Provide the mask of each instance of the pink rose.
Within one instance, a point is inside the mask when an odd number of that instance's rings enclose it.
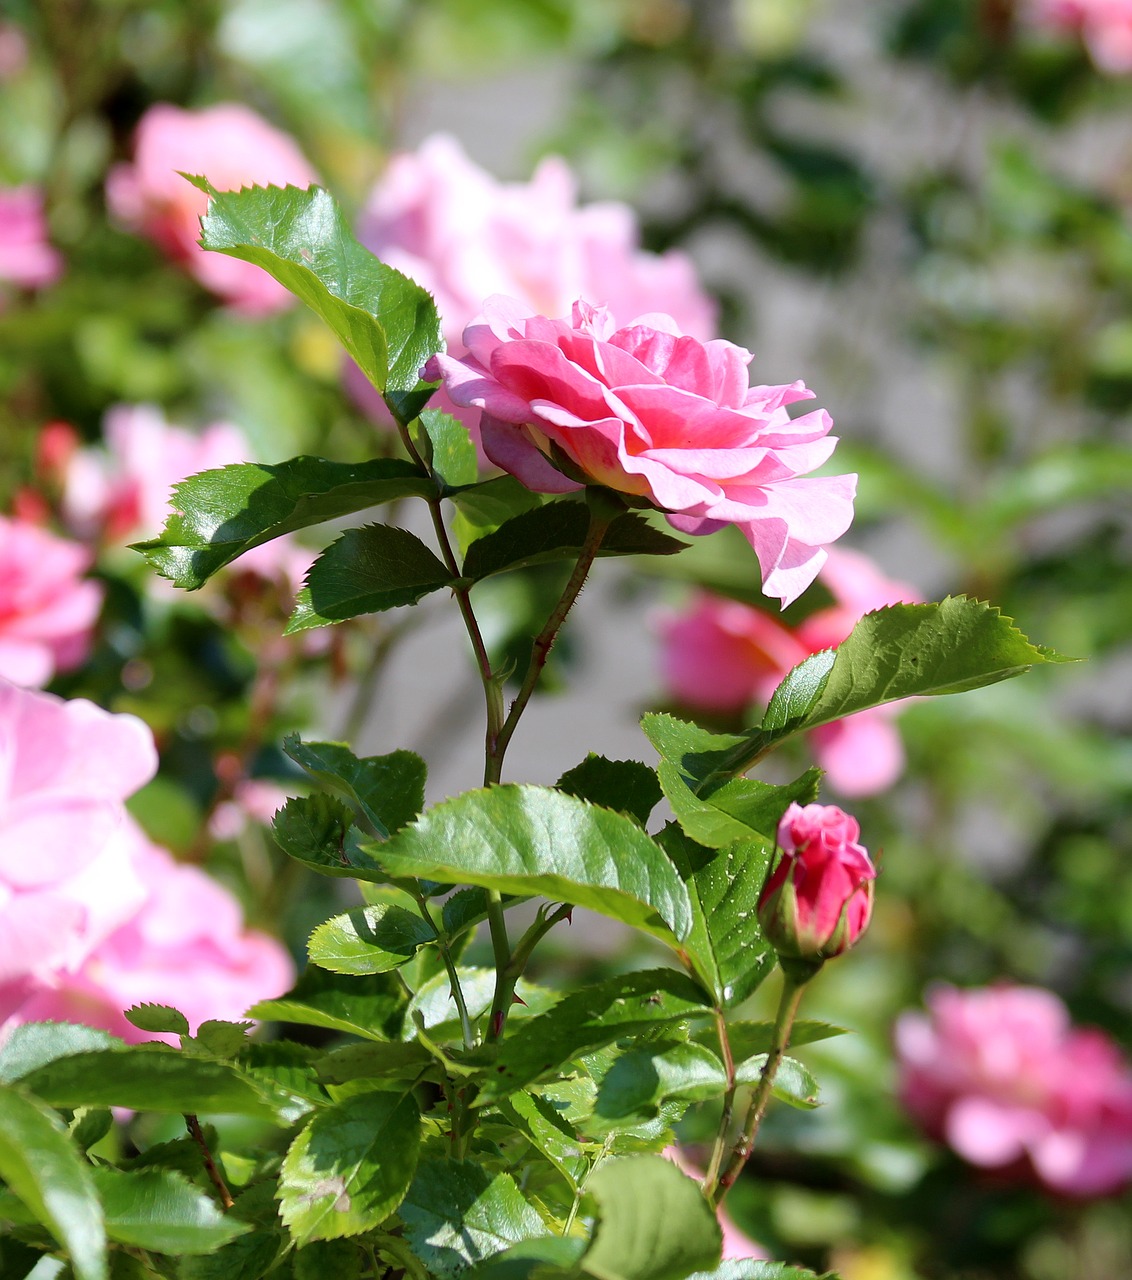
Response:
[[[1100,70],[1113,74],[1132,73],[1132,0],[1031,0],[1031,13],[1035,23],[1058,29],[1080,31],[1093,61]]]
[[[835,604],[811,615],[791,630],[761,610],[702,592],[687,612],[664,615],[659,621],[662,677],[673,696],[690,708],[721,713],[738,712],[755,702],[766,702],[788,671],[813,653],[841,644],[863,614],[896,602],[919,602],[920,596],[913,588],[885,577],[871,561],[859,552],[832,547],[817,577],[834,595]],[[872,795],[887,788],[899,777],[904,765],[903,747],[893,721],[902,704],[889,704],[818,728],[809,736],[816,758],[834,788],[845,796]]]
[[[791,420],[785,406],[812,395],[803,385],[749,387],[747,368],[751,353],[721,339],[705,343],[681,334],[670,317],[650,314],[619,330],[607,310],[577,301],[570,321],[533,316],[520,302],[498,296],[484,303],[484,317],[464,330],[467,357],[433,356],[422,375],[443,380],[455,404],[482,409],[481,434],[487,457],[535,491],[566,492],[581,487],[554,466],[549,455],[557,448],[566,465],[597,483],[652,502],[683,533],[703,534],[737,523],[759,557],[764,592],[788,604],[809,585],[826,557],[822,546],[840,536],[851,522],[856,476],[801,478],[829,458],[835,444],[828,414],[819,410]]]
[[[0,516],[0,677],[28,686],[43,686],[58,672],[78,667],[89,651],[92,632],[101,608],[102,588],[82,577],[93,559],[87,548],[61,538],[30,522]]]
[[[857,821],[837,807],[811,804],[804,807],[792,802],[778,826],[777,841],[780,854],[759,897],[758,916],[766,937],[782,957],[821,961],[840,954],[856,944],[871,919],[876,871],[865,848],[857,843],[860,833]]]
[[[142,887],[130,864],[124,833],[127,821],[122,801],[154,775],[157,761],[150,730],[133,716],[111,714],[84,700],[64,701],[52,695],[24,690],[0,679],[0,988],[28,980],[42,981],[61,968],[76,966],[136,909],[142,898]]]
[[[1003,984],[968,991],[941,985],[928,991],[926,1013],[902,1013],[894,1029],[900,1068],[899,1096],[904,1106],[930,1136],[947,1144],[962,1158],[975,1166],[1034,1176],[1050,1190],[1072,1196],[1097,1196],[1116,1191],[1132,1181],[1132,1072],[1114,1044],[1100,1031],[1073,1028],[1063,1003],[1049,990]]]
[[[199,219],[206,209],[207,197],[179,174],[204,175],[217,190],[233,190],[252,185],[310,186],[317,177],[294,141],[242,104],[220,104],[196,112],[166,104],[156,104],[145,113],[137,127],[133,163],[115,165],[108,175],[106,192],[109,209],[123,224],[152,238],[171,259],[178,262],[206,288],[237,309],[254,314],[270,312],[292,304],[293,296],[256,265],[199,248]]]
[[[36,288],[51,284],[61,274],[63,265],[61,256],[48,242],[41,194],[35,187],[25,186],[18,188],[0,189],[0,280],[6,280],[22,288]]]

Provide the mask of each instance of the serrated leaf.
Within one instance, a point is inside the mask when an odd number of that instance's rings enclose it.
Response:
[[[414,534],[395,526],[373,524],[347,530],[320,555],[307,573],[305,586],[300,590],[285,635],[415,603],[428,594],[451,584],[455,579],[438,557]]]
[[[317,1114],[291,1145],[282,1163],[278,1195],[281,1216],[297,1243],[357,1235],[380,1225],[399,1207],[416,1169],[421,1132],[419,1112],[411,1093],[371,1092],[352,1096]]]
[[[633,818],[643,827],[663,794],[655,771],[642,763],[634,761],[613,761],[594,753],[589,753],[584,761],[562,775],[555,785],[558,790],[597,805],[627,814]]]
[[[425,409],[412,428],[415,441],[438,484],[442,493],[476,483],[478,478],[478,460],[475,445],[466,426],[451,415],[435,409]]]
[[[360,834],[353,825],[354,815],[342,801],[325,794],[290,798],[274,816],[271,827],[275,841],[286,854],[319,874],[380,882],[386,878],[359,849]]]
[[[711,1271],[694,1272],[687,1280],[837,1280],[831,1272],[821,1276],[807,1269],[777,1262],[768,1262],[749,1258],[723,1261],[718,1267]]]
[[[453,530],[463,553],[475,541],[499,527],[512,517],[541,505],[543,499],[510,475],[504,475],[464,486],[448,494],[456,509],[453,521]]]
[[[663,759],[657,769],[657,777],[681,827],[690,838],[707,847],[722,848],[735,842],[757,840],[773,845],[780,819],[791,803],[808,804],[816,800],[822,774],[818,768],[812,768],[791,784],[774,785],[747,778],[733,778],[698,794],[692,789],[696,779],[687,777],[678,763]]]
[[[591,1165],[585,1150],[599,1150],[596,1146],[585,1142],[544,1096],[519,1090],[496,1104],[500,1111],[563,1176],[573,1191],[577,1189]]]
[[[187,1258],[180,1263],[177,1272],[178,1280],[260,1280],[273,1266],[285,1239],[280,1232],[260,1229],[238,1237],[212,1254]]]
[[[356,806],[361,816],[379,837],[384,838],[411,822],[419,815],[424,804],[427,765],[421,757],[412,752],[402,750],[376,757],[357,757],[346,745],[332,742],[303,742],[295,734],[284,738],[283,750],[317,780],[339,791]]]
[[[682,949],[714,998],[723,1007],[732,1007],[748,997],[774,969],[776,955],[764,938],[757,918],[757,905],[772,854],[770,846],[759,841],[739,841],[719,850],[709,850],[686,836],[677,826],[671,824],[657,836],[685,880],[695,920]]]
[[[346,974],[367,974],[385,972],[396,968],[410,960],[420,947],[437,939],[435,931],[421,916],[394,905],[383,904],[356,909],[328,920],[313,931],[308,944],[308,955],[311,962],[334,972]]]
[[[225,1059],[236,1058],[248,1043],[247,1034],[252,1028],[253,1023],[211,1019],[200,1024],[194,1037],[183,1036],[181,1046],[183,1051],[208,1055]]]
[[[313,309],[330,327],[353,359],[379,391],[411,392],[419,384],[419,370],[443,345],[435,303],[427,292],[404,275],[383,263],[359,244],[333,198],[322,188],[253,187],[234,192],[215,192],[204,179],[192,180],[211,197],[202,224],[201,246],[257,264]],[[408,421],[418,409],[395,401],[389,406],[402,421]]]
[[[109,1109],[103,1108],[82,1107],[76,1110],[69,1129],[72,1139],[81,1150],[86,1151],[97,1143],[109,1133],[114,1123],[113,1113]]]
[[[594,1110],[594,1120],[609,1127],[617,1127],[628,1119],[643,1119],[655,1114],[661,1103],[670,1098],[680,1098],[689,1102],[706,1100],[723,1095],[727,1088],[727,1077],[722,1063],[715,1053],[695,1042],[659,1043],[632,1048],[619,1056],[599,1084]]]
[[[586,1247],[586,1241],[579,1236],[544,1236],[515,1244],[485,1260],[465,1273],[464,1280],[549,1280],[556,1276],[576,1275],[576,1263]]]
[[[549,1234],[539,1214],[523,1197],[513,1179],[503,1172],[492,1176],[481,1166],[469,1161],[423,1160],[399,1211],[411,1248],[432,1274],[451,1280],[466,1268],[492,1256],[520,1241]]]
[[[715,733],[666,713],[646,713],[641,720],[642,731],[662,758],[679,765],[683,775],[698,782],[723,766],[732,753],[747,746],[747,737],[743,735]]]
[[[757,1022],[737,1021],[728,1023],[727,1031],[733,1057],[736,1062],[769,1052],[773,1041],[773,1023],[768,1021]],[[791,1026],[790,1047],[797,1047],[848,1033],[846,1029],[826,1022],[807,1020],[798,1020]],[[714,1027],[695,1033],[692,1039],[716,1051],[718,1045],[718,1037]]]
[[[359,1044],[348,1044],[331,1051],[319,1060],[317,1068],[319,1078],[330,1084],[346,1084],[358,1079],[416,1079],[434,1060],[432,1054],[416,1041],[389,1043],[370,1042]]]
[[[436,806],[384,844],[366,844],[363,851],[392,874],[476,885],[522,895],[541,894],[550,899],[582,906],[662,936],[686,937],[692,923],[686,888],[665,853],[630,819],[544,787],[505,785],[466,793]]]
[[[144,1003],[132,1007],[124,1012],[125,1019],[139,1029],[151,1033],[165,1033],[188,1035],[190,1031],[188,1020],[180,1011],[169,1006],[151,1003]]]
[[[35,1069],[53,1061],[86,1050],[124,1047],[123,1041],[107,1032],[80,1024],[44,1022],[34,1022],[20,1025],[13,1029],[0,1048],[0,1081],[10,1083],[21,1079]]]
[[[704,1016],[709,1004],[700,989],[686,976],[672,969],[654,969],[617,977],[578,990],[541,1015],[525,1020],[502,1044],[481,1084],[480,1101],[503,1097],[560,1068],[562,1064],[624,1036],[633,1036],[691,1017]]]
[[[366,1261],[362,1251],[357,1244],[347,1239],[315,1241],[296,1251],[292,1256],[292,1270],[293,1280],[361,1280]]]
[[[369,1039],[382,1041],[396,1038],[400,1030],[403,1013],[407,1000],[395,978],[381,974],[361,977],[334,974],[314,966],[309,966],[291,992],[275,1000],[261,1001],[248,1010],[248,1016],[257,1019],[288,1022],[350,1033]]]
[[[358,464],[339,463],[302,455],[276,465],[245,463],[199,473],[174,486],[172,503],[175,508],[159,538],[134,544],[158,572],[186,590],[197,590],[222,567],[250,549],[286,534],[406,496],[435,495],[435,485],[423,471],[402,459],[380,459]]]
[[[722,1246],[722,1233],[696,1182],[679,1171],[674,1164],[658,1156],[636,1156],[604,1162],[589,1178],[586,1189],[598,1212],[592,1243],[580,1261],[581,1271],[600,1280],[681,1280],[691,1272],[717,1266]]]
[[[94,1181],[104,1208],[108,1237],[119,1243],[171,1255],[189,1255],[209,1253],[250,1230],[248,1224],[223,1213],[211,1198],[178,1174],[167,1170],[151,1169],[127,1172],[108,1167],[93,1169]]]
[[[9,1086],[0,1086],[0,1177],[68,1253],[77,1280],[105,1280],[107,1275],[106,1238],[103,1215],[90,1169],[73,1144],[61,1120],[43,1102]]]
[[[316,1063],[320,1060],[320,1052],[313,1047],[284,1040],[267,1041],[245,1041],[239,1056],[240,1065],[253,1079],[282,1090],[296,1098],[305,1099],[316,1105],[325,1105],[330,1098],[319,1082]]]

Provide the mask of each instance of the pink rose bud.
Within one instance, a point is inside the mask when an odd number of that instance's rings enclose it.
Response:
[[[758,914],[764,933],[781,957],[820,962],[852,948],[864,932],[871,917],[876,871],[865,848],[857,842],[860,833],[857,821],[836,806],[808,805],[804,807],[792,802],[778,826],[777,841],[781,853],[759,897]]]

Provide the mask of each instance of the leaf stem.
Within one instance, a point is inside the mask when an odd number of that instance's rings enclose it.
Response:
[[[187,1112],[184,1117],[189,1134],[201,1150],[204,1166],[209,1178],[216,1190],[225,1211],[230,1210],[234,1204],[233,1198],[215,1161],[204,1136],[197,1115]]]
[[[719,1203],[737,1179],[751,1152],[771,1095],[775,1077],[789,1043],[790,1034],[806,985],[806,980],[799,980],[784,972],[784,981],[772,1035],[772,1044],[749,1104],[742,1133],[716,1185],[710,1189],[705,1186],[705,1194],[713,1206]]]
[[[448,937],[441,928],[438,928],[428,906],[426,899],[421,895],[417,900],[418,909],[423,919],[433,930],[437,938],[437,946],[449,978],[451,994],[458,1010],[464,1047],[467,1051],[474,1047],[475,1038],[457,968],[451,954]]]

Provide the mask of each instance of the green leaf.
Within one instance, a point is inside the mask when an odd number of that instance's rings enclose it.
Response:
[[[460,1029],[447,971],[441,971],[422,984],[408,1006],[402,1033],[405,1040],[415,1037],[418,1020],[433,1041],[460,1038]],[[496,986],[496,973],[494,969],[461,967],[457,971],[470,1020],[474,1023],[489,1011]],[[521,1020],[546,1012],[559,998],[559,992],[519,979],[514,991],[520,1002],[511,1011],[510,1018]]]
[[[55,1060],[86,1050],[124,1047],[123,1041],[107,1032],[80,1024],[50,1022],[46,1023],[28,1023],[18,1026],[8,1035],[0,1049],[0,1082],[9,1083],[19,1080],[37,1068]]]
[[[657,771],[660,784],[682,829],[693,840],[712,848],[722,848],[737,841],[749,841],[753,838],[773,847],[779,822],[791,803],[807,804],[816,801],[822,774],[818,768],[812,768],[792,783],[778,786],[747,778],[731,779],[698,795],[693,789],[696,779],[686,777],[678,763],[662,759]]]
[[[253,187],[234,192],[217,192],[203,179],[192,178],[193,183],[210,195],[208,210],[202,221],[201,246],[259,265],[316,312],[330,326],[351,357],[380,391],[410,392],[418,385],[421,366],[443,347],[437,312],[431,296],[413,281],[384,264],[358,243],[332,196],[316,186],[304,191],[295,188]],[[399,417],[403,406],[394,401],[390,406]],[[406,421],[419,409],[419,405],[400,419]]]
[[[355,805],[360,815],[378,836],[384,838],[413,821],[423,809],[427,772],[425,761],[413,752],[397,751],[381,756],[359,758],[344,744],[329,742],[303,742],[295,735],[289,735],[283,742],[283,751],[317,780],[341,793]]]
[[[546,1012],[525,1021],[503,1041],[490,1069],[481,1084],[480,1102],[503,1097],[560,1068],[566,1062],[620,1038],[642,1034],[684,1019],[705,1015],[709,1010],[703,993],[688,977],[672,969],[654,969],[616,977],[581,989],[563,999]]]
[[[365,1261],[361,1248],[351,1240],[338,1240],[315,1241],[296,1251],[292,1257],[293,1280],[361,1280]]]
[[[496,1104],[500,1111],[563,1176],[573,1190],[577,1190],[591,1165],[586,1150],[597,1152],[600,1148],[581,1139],[574,1128],[567,1123],[547,1098],[520,1090]]]
[[[641,720],[641,727],[646,736],[661,757],[678,765],[683,775],[688,779],[699,780],[707,777],[724,764],[732,753],[745,747],[747,743],[747,736],[732,734],[716,734],[666,713],[646,713]]]
[[[478,478],[478,460],[475,446],[465,425],[447,413],[433,409],[425,409],[411,429],[417,446],[437,481],[443,494],[463,486],[474,485]]]
[[[257,1019],[281,1021],[355,1034],[364,1038],[381,1041],[396,1038],[399,1034],[406,998],[396,979],[388,975],[376,974],[364,978],[334,974],[314,966],[309,966],[290,993],[277,999],[259,1002],[248,1011],[248,1016]]]
[[[93,1171],[94,1180],[105,1211],[107,1235],[118,1243],[172,1255],[192,1255],[209,1253],[250,1230],[249,1225],[222,1212],[210,1197],[175,1172],[156,1169],[128,1172],[102,1166]]]
[[[820,1089],[814,1076],[803,1064],[790,1057],[782,1057],[771,1089],[775,1097],[798,1109],[811,1110],[819,1106]],[[759,1081],[767,1060],[767,1054],[760,1054],[736,1064],[736,1078],[740,1084],[753,1085]]]
[[[418,915],[397,906],[384,904],[356,909],[328,920],[313,931],[308,944],[308,955],[311,962],[331,971],[346,974],[369,974],[389,971],[407,962],[422,945],[436,941],[437,935],[431,926]]]
[[[158,572],[189,591],[200,588],[214,573],[246,551],[285,534],[407,496],[432,496],[436,488],[427,475],[413,464],[397,459],[380,459],[358,464],[339,463],[302,455],[276,465],[245,463],[199,473],[174,486],[172,502],[175,509],[159,538],[134,545]]]
[[[576,1274],[576,1264],[586,1246],[586,1241],[579,1236],[544,1236],[515,1244],[485,1260],[465,1273],[464,1280],[548,1280],[556,1275],[565,1277]]]
[[[681,1098],[690,1102],[706,1100],[723,1095],[727,1088],[727,1077],[722,1063],[716,1054],[696,1042],[660,1042],[632,1048],[620,1055],[599,1083],[593,1118],[616,1128],[627,1119],[640,1120],[656,1114],[662,1102],[671,1098]]]
[[[373,1042],[343,1045],[323,1057],[318,1063],[318,1077],[329,1084],[345,1084],[357,1079],[416,1079],[434,1060],[432,1054],[419,1043],[413,1041],[389,1043]]]
[[[543,499],[511,476],[505,475],[468,485],[447,494],[457,509],[452,528],[462,550],[466,551],[473,542],[496,529],[512,517],[541,505]]]
[[[414,534],[395,526],[374,524],[348,530],[312,564],[284,634],[289,634],[362,616],[416,603],[424,596],[451,584],[456,579],[430,549]]]
[[[102,1210],[96,1193],[90,1169],[70,1139],[61,1120],[37,1098],[28,1097],[15,1088],[0,1085],[0,1177],[68,1253],[77,1280],[105,1280],[107,1274],[105,1229]]]
[[[320,1059],[320,1052],[312,1047],[285,1040],[259,1041],[246,1041],[239,1052],[239,1064],[253,1079],[285,1092],[294,1098],[306,1100],[315,1105],[325,1105],[329,1100],[328,1095],[319,1082],[316,1065]]]
[[[508,785],[468,792],[436,806],[383,845],[363,845],[364,851],[392,874],[484,886],[511,894],[542,894],[548,898],[585,907],[665,937],[669,928],[679,939],[688,935],[692,921],[687,891],[665,853],[636,824],[625,816],[594,806],[549,788]]]
[[[178,1280],[260,1280],[273,1266],[285,1239],[280,1232],[267,1230],[252,1230],[209,1255],[190,1257],[181,1262],[177,1271]]]
[[[411,1182],[417,1162],[421,1132],[419,1111],[411,1094],[380,1091],[355,1095],[317,1114],[292,1143],[282,1163],[278,1195],[282,1219],[298,1243],[357,1235],[380,1225],[398,1208]]]
[[[190,1035],[190,1028],[187,1018],[178,1010],[169,1006],[150,1003],[143,1003],[126,1010],[124,1016],[131,1024],[141,1030],[152,1033],[168,1033],[182,1035]]]
[[[280,848],[288,855],[319,874],[384,882],[386,878],[359,849],[360,834],[354,826],[353,814],[342,801],[324,793],[306,797],[290,798],[274,816],[272,824],[273,835]]]
[[[521,1241],[549,1234],[538,1212],[523,1197],[513,1179],[504,1172],[491,1176],[482,1166],[469,1161],[422,1160],[399,1212],[412,1250],[432,1274],[451,1280],[466,1268],[492,1256]]]
[[[562,775],[555,785],[558,790],[597,805],[627,814],[644,827],[662,794],[655,771],[642,763],[634,761],[613,761],[591,752],[583,762]]]
[[[23,1078],[23,1083],[51,1106],[74,1108],[82,1106],[122,1106],[133,1110],[178,1113],[228,1113],[274,1120],[279,1118],[268,1094],[256,1087],[246,1076],[228,1064],[190,1056],[162,1044],[153,1044],[80,1052],[38,1067]]]
[[[773,970],[776,963],[775,951],[765,942],[757,917],[757,905],[773,850],[761,841],[739,841],[720,850],[708,850],[690,839],[674,825],[669,825],[657,838],[677,866],[686,883],[693,912],[693,927],[682,948],[720,1007],[732,1007],[748,997]]]
[[[237,1023],[229,1020],[210,1019],[200,1023],[195,1036],[182,1036],[181,1047],[184,1052],[200,1054],[225,1059],[233,1059],[239,1056],[248,1043],[247,1036],[253,1024],[246,1021]]]
[[[773,1041],[773,1023],[768,1021],[757,1022],[737,1021],[728,1023],[728,1037],[734,1061],[739,1062],[745,1059],[769,1052]],[[834,1037],[847,1033],[846,1029],[826,1022],[807,1020],[798,1020],[792,1026],[789,1044],[792,1048]],[[718,1046],[718,1038],[714,1027],[695,1033],[692,1039],[715,1050]]]
[[[832,1272],[820,1277],[810,1270],[778,1262],[767,1262],[754,1259],[725,1260],[714,1270],[693,1273],[687,1280],[836,1280]]]
[[[661,1157],[644,1155],[606,1161],[589,1178],[586,1189],[596,1206],[597,1220],[592,1243],[580,1261],[581,1271],[600,1280],[681,1280],[692,1272],[717,1266],[723,1242],[720,1227],[695,1181],[681,1173],[673,1163]]]

